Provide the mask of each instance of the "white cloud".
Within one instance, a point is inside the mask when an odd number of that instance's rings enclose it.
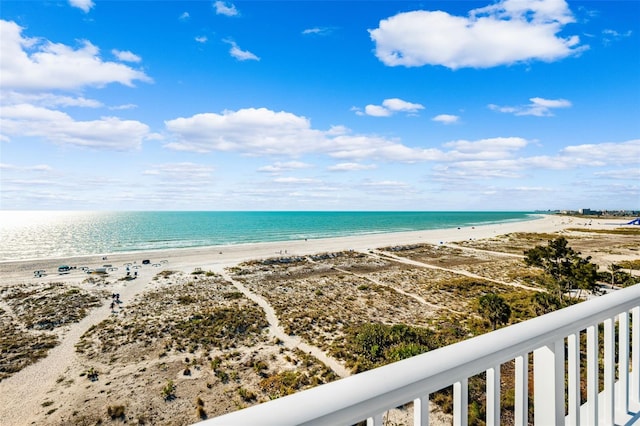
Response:
[[[15,171],[27,171],[44,172],[48,173],[53,171],[53,168],[50,166],[45,164],[41,164],[30,166],[21,166],[10,164],[0,163],[0,170]]]
[[[414,11],[401,13],[380,21],[378,28],[369,31],[371,38],[375,43],[375,55],[387,66],[408,66],[440,65],[453,69],[468,67],[485,68],[535,60],[551,62],[579,53],[589,47],[580,45],[578,36],[561,37],[557,35],[567,23],[573,22],[572,15],[565,0],[502,0],[490,6],[470,11],[468,16],[454,16],[442,11]]]
[[[566,161],[578,165],[602,166],[607,165],[617,166],[629,164],[634,165],[638,164],[640,157],[640,139],[636,139],[618,143],[614,143],[610,142],[597,144],[587,144],[565,147],[560,154]]]
[[[127,110],[134,109],[138,107],[136,104],[124,104],[120,105],[109,107],[110,110]]]
[[[447,153],[448,160],[458,160],[472,158],[477,160],[496,159],[502,159],[511,157],[513,153],[527,146],[528,142],[526,139],[515,137],[499,137],[495,138],[489,138],[475,141],[459,140],[446,143],[442,146],[453,149]]]
[[[185,11],[180,15],[178,19],[184,21],[188,20],[190,18],[190,14],[189,13]]]
[[[326,27],[315,27],[313,28],[309,28],[302,31],[303,36],[304,35],[321,35],[319,36],[331,34],[330,33],[334,30],[332,28]]]
[[[236,151],[252,155],[283,155],[297,156],[310,153],[322,153],[337,158],[353,160],[368,158],[389,161],[412,162],[430,160],[441,157],[442,153],[434,149],[409,148],[395,141],[376,136],[354,135],[347,129],[341,126],[334,126],[326,131],[313,129],[310,122],[307,118],[283,111],[277,112],[264,108],[248,108],[235,111],[225,111],[221,114],[211,113],[196,114],[190,117],[165,121],[166,129],[175,136],[175,141],[164,145],[169,149],[198,152],[223,151]]]
[[[392,115],[392,111],[391,111],[384,107],[379,105],[366,105],[364,113],[367,115],[377,117],[387,117]]]
[[[235,16],[239,14],[239,13],[234,4],[225,2],[223,1],[217,1],[214,3],[215,11],[216,9],[216,14],[219,14],[227,16]]]
[[[451,124],[457,123],[459,121],[460,117],[456,115],[444,114],[440,114],[432,118],[432,122],[433,121],[439,122],[446,125]]]
[[[635,178],[634,169],[619,169],[625,165],[637,165],[637,160],[640,156],[640,140],[634,140],[618,143],[591,144],[565,147],[557,155],[547,156],[515,157],[519,144],[517,140],[508,141],[515,138],[495,138],[504,140],[496,145],[487,140],[474,142],[454,142],[450,147],[457,148],[452,151],[447,152],[444,161],[440,164],[434,166],[432,176],[435,180],[450,182],[475,181],[479,179],[520,179],[532,172],[543,170],[567,170],[579,168],[594,167],[602,168],[611,167],[611,170],[599,170],[593,174],[597,177],[626,180],[631,180]],[[493,153],[482,153],[485,148],[493,151]]]
[[[271,165],[263,166],[258,169],[259,172],[263,172],[276,174],[281,172],[307,168],[314,167],[310,164],[298,161],[290,161],[288,162],[277,162]]]
[[[383,180],[379,181],[366,181],[360,185],[360,188],[367,192],[372,193],[379,195],[383,194],[386,195],[404,195],[416,192],[410,185],[404,182],[392,180]]]
[[[404,112],[412,115],[417,113],[420,110],[425,108],[422,104],[408,102],[398,98],[390,98],[384,100],[381,105],[374,105],[370,104],[365,106],[364,114],[357,106],[351,109],[359,115],[366,115],[378,117],[387,117],[399,112]]]
[[[251,52],[243,50],[238,47],[237,43],[231,40],[223,40],[231,46],[229,53],[233,57],[240,61],[253,60],[259,61],[261,59]]]
[[[610,29],[606,29],[602,31],[602,40],[605,45],[609,44],[613,41],[618,41],[624,38],[630,37],[634,33],[630,30],[622,33],[615,30]]]
[[[80,9],[87,13],[95,6],[94,2],[91,0],[69,0],[69,4],[73,7],[79,8]]]
[[[603,171],[594,173],[594,176],[601,178],[621,180],[631,180],[640,181],[640,168],[630,168],[626,169],[619,169]]]
[[[140,122],[131,120],[122,120],[116,117],[103,117],[97,120],[85,121],[77,121],[67,114],[57,111],[25,104],[0,107],[0,127],[5,137],[19,136],[40,137],[57,144],[87,147],[101,149],[124,150],[140,149],[143,140],[155,137],[150,132],[148,126]]]
[[[408,102],[397,98],[391,98],[389,99],[385,99],[382,104],[384,107],[392,111],[411,112],[416,112],[419,110],[424,109],[424,106],[420,104]]]
[[[285,177],[279,177],[281,178],[276,178],[273,180],[275,183],[286,184],[306,184],[304,185],[312,184],[316,184],[321,182],[317,179],[307,178]]]
[[[366,164],[347,162],[349,163],[341,163],[330,166],[327,169],[330,171],[340,171],[338,172],[347,171],[356,171],[376,169],[378,167],[374,164]]]
[[[112,49],[112,54],[118,58],[118,60],[128,62],[132,62],[136,63],[141,62],[141,58],[133,53],[129,51],[121,51],[116,49]]]
[[[199,43],[206,43],[208,40],[209,39],[205,36],[197,36],[196,38],[195,36],[195,41]]]
[[[530,104],[518,106],[500,106],[493,104],[489,104],[488,108],[498,112],[509,113],[519,116],[524,116],[529,115],[543,117],[553,116],[552,109],[561,108],[568,108],[572,106],[572,104],[569,100],[561,99],[551,100],[538,97],[530,98]]]
[[[77,107],[98,108],[104,105],[100,102],[93,99],[89,99],[82,97],[76,97],[57,95],[50,93],[23,93],[15,91],[1,91],[2,97],[1,103],[5,105],[27,103],[45,107]]]
[[[99,56],[99,49],[88,41],[82,41],[82,46],[76,49],[65,45],[40,40],[24,38],[21,34],[23,29],[14,22],[0,20],[0,37],[3,41],[0,45],[0,55],[3,59],[0,63],[0,85],[5,89],[29,89],[33,90],[76,89],[86,86],[102,87],[110,83],[118,83],[128,86],[133,86],[136,80],[146,82],[152,81],[144,72],[134,69],[120,63],[103,61]]]
[[[172,163],[156,165],[151,168],[144,171],[142,175],[159,176],[162,180],[173,181],[187,181],[192,182],[195,180],[208,180],[211,176],[214,169],[210,166],[198,164],[190,162],[183,162],[179,163]]]
[[[299,157],[305,155],[324,155],[338,160],[338,164],[328,167],[328,171],[366,170],[376,165],[365,165],[374,161],[408,163],[429,162],[445,164],[452,170],[472,170],[477,174],[514,178],[522,176],[526,169],[566,170],[584,166],[596,166],[634,164],[640,156],[640,140],[634,140],[626,142],[571,146],[565,148],[554,155],[523,156],[524,149],[530,147],[532,141],[519,137],[498,137],[473,140],[456,140],[445,143],[438,147],[411,147],[403,144],[399,141],[374,135],[356,134],[341,126],[335,126],[327,130],[315,129],[308,118],[282,111],[278,112],[263,108],[249,108],[219,113],[207,113],[166,121],[165,126],[170,136],[166,148],[176,150],[205,153],[215,151],[237,152],[245,155],[258,156],[266,155]],[[306,162],[280,162],[259,168],[259,172],[276,173],[306,167]]]

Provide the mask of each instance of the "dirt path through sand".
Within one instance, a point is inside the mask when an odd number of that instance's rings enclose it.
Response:
[[[267,321],[270,325],[269,330],[270,334],[282,341],[284,345],[290,348],[297,348],[316,357],[321,362],[330,368],[340,377],[346,377],[352,374],[337,360],[329,356],[319,348],[308,344],[304,342],[298,337],[292,337],[286,333],[280,325],[275,311],[266,299],[252,292],[242,284],[232,278],[226,271],[217,269],[214,271],[220,273],[224,278],[230,282],[241,292],[248,298],[260,306],[265,312]]]
[[[507,286],[522,288],[531,291],[542,292],[542,289],[528,286],[519,283],[507,282],[477,275],[467,271],[440,267],[398,256],[388,252],[376,250],[376,252],[383,256],[390,258],[399,262],[415,266],[440,270],[466,276],[471,278],[484,280]]]

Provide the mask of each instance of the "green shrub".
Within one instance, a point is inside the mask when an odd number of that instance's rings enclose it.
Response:
[[[168,380],[166,384],[163,388],[161,393],[163,398],[167,401],[172,400],[176,398],[175,391],[176,391],[176,387],[173,381],[172,380]]]

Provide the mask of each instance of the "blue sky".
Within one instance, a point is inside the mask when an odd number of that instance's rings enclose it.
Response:
[[[531,0],[475,1],[90,1],[1,1],[0,6],[0,209],[135,210],[449,210],[640,209],[640,1]]]

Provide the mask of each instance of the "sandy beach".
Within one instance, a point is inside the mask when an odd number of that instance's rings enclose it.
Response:
[[[282,371],[298,367],[309,377],[337,378],[352,374],[352,370],[328,349],[335,343],[330,336],[320,334],[308,338],[300,332],[292,332],[291,325],[281,316],[284,308],[255,286],[247,272],[247,279],[233,269],[246,262],[274,258],[294,258],[322,253],[351,252],[361,254],[372,253],[369,263],[380,262],[377,248],[425,244],[444,247],[464,241],[486,240],[513,233],[536,233],[562,235],[567,228],[613,229],[622,224],[623,220],[590,219],[549,215],[528,221],[439,230],[366,235],[349,237],[130,253],[111,253],[71,258],[0,262],[0,319],[12,321],[15,330],[32,335],[38,332],[26,325],[15,288],[32,297],[40,288],[51,288],[55,282],[68,294],[70,289],[87,297],[85,316],[76,321],[72,320],[46,330],[58,340],[47,356],[0,380],[0,423],[8,425],[53,424],[95,424],[98,419],[124,419],[133,424],[186,424],[264,400],[250,385],[262,384]],[[102,324],[109,323],[114,337],[148,316],[151,300],[159,300],[155,323],[161,322],[163,311],[188,318],[195,304],[175,302],[190,295],[206,306],[230,306],[231,294],[236,294],[239,311],[255,309],[265,322],[265,332],[252,335],[236,347],[234,355],[228,355],[235,344],[206,351],[200,346],[178,348],[161,334],[156,338],[144,336],[144,327],[137,338],[139,347],[127,340],[128,354],[99,343]],[[394,297],[404,297],[406,309],[396,315],[407,322],[414,321],[406,312],[426,312],[414,322],[427,324],[429,312],[438,312],[444,305],[408,287],[395,287],[381,274],[368,274],[365,279],[394,290]],[[639,254],[621,249],[590,253],[601,268],[613,261],[638,258]],[[466,277],[481,277],[481,269],[460,269],[434,266],[438,273],[464,273]],[[238,371],[226,383],[214,364],[217,358],[231,374],[238,365],[248,366],[248,372]],[[346,270],[354,282],[365,277],[346,266],[335,263],[322,271]],[[525,284],[500,276],[482,276],[498,283],[526,288]],[[111,268],[106,278],[88,274],[82,268]],[[176,383],[176,398],[166,398],[163,389],[170,380]],[[496,258],[519,263],[518,254],[497,254]],[[58,274],[58,265],[76,267],[68,273]],[[631,236],[626,247],[632,247],[639,239]],[[213,287],[219,299],[208,299]],[[94,381],[89,378],[94,370],[100,373]],[[33,275],[37,270],[46,271],[40,278]],[[153,397],[140,397],[151,392]]]

